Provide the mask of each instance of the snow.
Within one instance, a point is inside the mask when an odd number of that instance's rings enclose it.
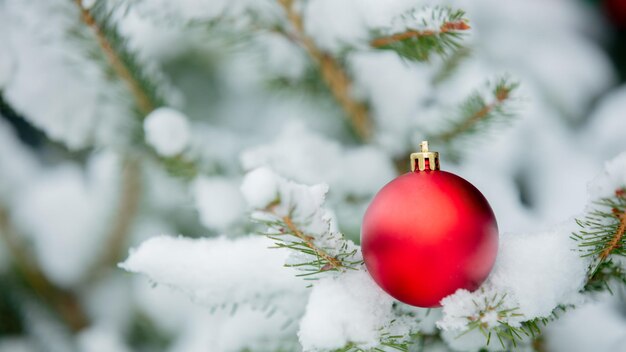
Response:
[[[624,117],[624,111],[626,111],[626,85],[623,85],[615,89],[602,98],[590,116],[588,125],[581,131],[581,138],[584,138],[584,144],[590,148],[598,155],[605,155],[610,158],[625,150],[626,150],[626,142],[621,133],[616,133],[616,131],[622,131],[626,129],[626,120]]]
[[[244,218],[245,202],[239,187],[239,181],[223,177],[199,177],[193,182],[192,189],[194,196],[200,219],[203,225],[210,229],[221,231],[225,230],[232,226]]]
[[[331,52],[337,52],[346,47],[354,46],[354,42],[360,44],[369,40],[371,28],[387,26],[394,17],[415,6],[415,2],[407,0],[378,1],[374,0],[315,0],[307,2],[304,10],[305,30],[316,42],[322,48]]]
[[[371,103],[377,128],[376,141],[393,154],[406,150],[412,136],[410,132],[415,128],[421,101],[431,94],[432,88],[430,81],[434,73],[433,68],[422,63],[410,62],[404,60],[392,51],[383,51],[371,52],[365,51],[352,54],[348,57],[351,71],[354,75],[354,88],[357,95]]]
[[[110,227],[109,217],[117,196],[119,164],[116,156],[111,153],[95,154],[89,163],[85,173],[74,164],[68,163],[47,170],[39,175],[20,191],[20,197],[16,201],[14,212],[14,220],[17,228],[32,241],[37,259],[45,274],[55,283],[63,287],[67,287],[77,284],[90,269],[91,264],[98,258],[106,232]]]
[[[268,168],[258,168],[246,174],[241,185],[241,191],[247,203],[252,207],[256,209],[262,209],[266,207],[277,200],[279,196],[278,189],[279,181],[275,173]]]
[[[264,306],[267,302],[284,307],[291,303],[290,299],[296,294],[301,294],[304,286],[300,279],[296,278],[292,269],[282,268],[287,252],[267,248],[273,243],[262,236],[251,236],[234,239],[222,237],[206,239],[196,239],[164,236],[152,237],[133,250],[125,261],[119,266],[128,271],[145,275],[158,284],[167,285],[183,292],[196,302],[209,306],[219,306],[223,304],[250,304],[254,306]]]
[[[620,303],[613,297],[603,297],[603,301],[590,303],[571,311],[553,323],[547,328],[546,345],[550,351],[559,352],[584,352],[588,351],[609,352],[625,352],[626,332],[626,321],[620,313]]]
[[[309,184],[320,183],[328,183],[337,199],[350,195],[357,197],[373,195],[383,185],[394,177],[394,170],[389,156],[376,147],[368,146],[347,148],[333,140],[313,132],[302,123],[293,122],[286,125],[275,140],[269,143],[259,145],[245,150],[241,155],[241,161],[245,170],[250,170],[263,166],[269,167],[285,177],[295,181]]]
[[[300,350],[294,337],[296,324],[292,321],[284,322],[288,318],[281,312],[270,314],[260,310],[255,310],[248,307],[242,307],[233,312],[226,310],[219,310],[211,314],[188,315],[185,324],[187,328],[183,331],[169,348],[167,352],[204,352],[208,351],[235,352],[250,350],[271,351],[295,351]]]
[[[605,163],[604,171],[597,177],[593,181],[589,186],[589,195],[592,200],[607,197],[613,197],[618,189],[622,189],[626,188],[626,151],[613,159]]]
[[[119,335],[116,331],[108,327],[102,326],[91,326],[85,330],[81,331],[77,337],[78,346],[81,352],[108,352],[112,351],[123,352],[130,352],[131,350],[123,341],[123,337]]]
[[[10,203],[14,197],[19,197],[19,190],[25,187],[38,170],[39,166],[34,156],[17,138],[12,127],[0,116],[0,199],[4,202]]]
[[[502,307],[498,311],[516,308],[515,313],[522,316],[509,315],[500,317],[500,321],[505,322],[513,326],[519,326],[522,321],[549,316],[557,306],[582,303],[582,296],[578,292],[584,287],[589,261],[581,258],[575,249],[577,244],[570,237],[573,227],[569,222],[567,226],[562,226],[549,231],[527,234],[502,234],[500,241],[500,246],[495,266],[489,277],[480,289],[472,293],[465,290],[460,290],[442,300],[444,317],[438,324],[441,329],[461,332],[467,329],[468,317],[479,317],[482,313],[490,311],[489,306],[494,306],[492,300],[497,302],[502,298]],[[482,315],[481,321],[487,324],[493,324],[495,318],[491,315]]]
[[[190,142],[190,128],[188,120],[186,116],[180,112],[172,108],[166,107],[161,107],[151,112],[146,118],[144,122],[144,129],[146,141],[156,150],[159,155],[166,157],[173,157],[183,152]]]
[[[0,89],[2,89],[10,80],[13,72],[15,68],[15,62],[13,56],[7,54],[0,56]],[[8,39],[6,35],[9,29],[4,28],[6,22],[3,18],[3,14],[0,14],[0,42],[1,42],[8,46]],[[4,49],[8,52],[10,51],[10,47]]]
[[[4,337],[0,339],[0,352],[34,352],[35,348],[29,340],[25,338],[15,337]]]
[[[377,346],[381,336],[381,329],[390,324],[394,317],[391,311],[393,299],[381,290],[373,281],[366,271],[350,271],[339,277],[322,279],[315,284],[308,302],[305,313],[301,320],[298,335],[304,351],[331,350],[341,348],[351,342],[364,349]]]

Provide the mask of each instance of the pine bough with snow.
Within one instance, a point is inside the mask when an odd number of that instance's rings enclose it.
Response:
[[[32,350],[44,343],[53,350],[103,351],[139,349],[177,351],[320,351],[507,350],[547,344],[557,351],[572,351],[550,337],[566,334],[571,314],[608,314],[606,292],[619,294],[626,283],[624,268],[626,220],[626,153],[615,157],[584,194],[584,185],[605,161],[626,149],[621,116],[626,98],[622,89],[603,102],[581,132],[570,128],[585,123],[579,113],[611,85],[611,67],[592,43],[571,34],[588,23],[579,8],[569,2],[537,3],[482,0],[463,4],[466,11],[424,1],[281,0],[223,1],[0,0],[0,38],[8,49],[0,58],[0,113],[25,120],[46,140],[64,145],[64,153],[45,144],[45,160],[21,142],[10,126],[0,119],[0,308],[25,338],[6,339],[0,323],[0,350]],[[360,221],[367,204],[378,189],[406,168],[406,156],[426,137],[458,162],[450,166],[483,190],[493,205],[503,230],[496,265],[486,282],[475,292],[460,290],[442,300],[442,309],[420,309],[400,304],[376,286],[365,269],[358,243]],[[624,335],[618,331],[594,340],[593,346],[615,346]],[[10,287],[20,287],[19,308],[4,309]],[[510,43],[523,43],[532,60],[523,58]],[[574,208],[588,202],[584,213]],[[594,311],[595,300],[606,304]]]

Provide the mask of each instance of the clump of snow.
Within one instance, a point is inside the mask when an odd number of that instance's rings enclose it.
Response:
[[[334,350],[343,347],[351,342],[364,349],[378,346],[384,328],[388,328],[396,317],[392,310],[393,298],[382,291],[365,271],[350,271],[339,277],[325,278],[316,283],[313,288],[305,313],[300,322],[300,328],[298,335],[304,351]]]
[[[4,50],[6,50],[6,54],[0,56],[0,89],[2,89],[10,80],[12,74],[15,67],[14,57],[8,53],[11,51],[10,46]],[[8,28],[4,28],[6,22],[3,18],[3,14],[0,14],[0,41],[5,45],[9,46],[9,42],[6,33],[7,35]]]
[[[279,200],[278,185],[279,187],[279,180],[276,174],[267,168],[258,168],[248,173],[244,178],[241,187],[242,194],[249,205],[256,209],[261,209],[265,208],[272,203]]]
[[[605,163],[605,170],[597,177],[592,182],[589,186],[589,193],[591,200],[607,197],[611,197],[615,195],[616,190],[626,188],[626,151],[611,160]]]
[[[155,283],[170,286],[185,293],[198,303],[211,306],[217,306],[230,303],[262,305],[270,301],[287,305],[294,294],[301,294],[304,287],[302,281],[295,277],[293,270],[283,266],[287,253],[268,248],[273,243],[262,236],[253,236],[234,239],[228,239],[223,237],[207,239],[195,239],[180,237],[161,236],[151,238],[132,251],[127,260],[119,265],[125,270],[146,275]]]
[[[132,350],[123,342],[123,337],[119,332],[112,328],[107,326],[92,326],[80,332],[77,337],[77,343],[80,351],[85,352],[108,352],[112,351],[121,352],[129,352]]]
[[[391,24],[388,28],[384,28],[383,31],[388,34],[401,33],[409,30],[418,31],[439,31],[443,24],[447,22],[450,12],[446,8],[426,7],[421,9],[413,8],[400,15],[395,17],[391,20]]]
[[[5,122],[0,115],[0,199],[4,202],[10,203],[13,197],[19,197],[19,190],[23,189],[27,184],[36,174],[39,166],[36,161],[33,154],[28,151],[26,146],[20,143],[15,135],[13,130],[6,121]]]
[[[531,234],[503,234],[501,238],[498,256],[492,273],[480,289],[471,293],[465,290],[460,290],[442,300],[444,317],[437,325],[444,330],[457,331],[465,331],[470,320],[467,318],[479,319],[489,327],[493,327],[496,322],[501,321],[519,327],[522,321],[549,316],[557,306],[580,303],[583,297],[578,293],[584,287],[588,265],[588,260],[581,258],[575,248],[575,242],[570,239],[572,227],[562,226],[550,231]],[[514,314],[501,314],[511,309],[515,309]],[[498,304],[500,308],[490,309]],[[499,313],[496,317],[492,312]]]
[[[615,351],[623,351],[626,341],[626,321],[620,311],[621,307],[617,299],[604,296],[601,302],[591,302],[570,312],[548,326],[546,337],[546,345],[549,351],[560,352]]]
[[[322,48],[331,52],[337,52],[348,46],[352,46],[356,43],[362,43],[368,41],[372,29],[388,25],[394,17],[399,15],[415,6],[415,1],[403,0],[386,1],[366,0],[344,0],[340,1],[328,0],[313,0],[306,3],[304,10],[305,30],[316,42]]]
[[[359,262],[361,258],[360,250],[353,242],[344,238],[342,234],[338,232],[335,218],[329,210],[323,207],[328,187],[325,183],[309,186],[289,181],[279,176],[267,168],[260,168],[247,174],[242,185],[242,191],[246,199],[252,200],[251,207],[257,211],[252,213],[252,218],[269,224],[268,234],[273,235],[280,235],[289,230],[283,224],[287,217],[302,234],[310,237],[314,245],[332,257],[337,257],[341,254],[348,254],[344,256],[345,262]],[[297,265],[312,261],[310,255],[293,249],[287,261],[288,265]],[[294,236],[283,238],[289,242],[298,242],[302,240]],[[306,267],[300,268],[307,271]]]
[[[304,124],[295,122],[286,125],[278,137],[271,143],[250,148],[242,152],[241,159],[244,169],[249,170],[263,166],[269,167],[284,176],[295,181],[309,184],[320,183],[327,183],[331,186],[336,197],[340,198],[347,195],[352,195],[358,197],[372,195],[383,185],[395,176],[393,166],[389,156],[377,148],[370,146],[354,148],[345,148],[335,141],[312,132]]]
[[[211,229],[220,230],[225,230],[242,219],[244,214],[245,207],[245,203],[237,181],[235,180],[223,177],[201,177],[195,180],[192,187],[196,205],[202,224]]]
[[[85,275],[100,252],[104,238],[110,226],[109,218],[117,198],[119,163],[118,158],[112,154],[100,154],[91,159],[85,173],[73,164],[65,164],[52,168],[41,174],[20,191],[20,198],[15,200],[14,220],[17,227],[32,241],[37,259],[46,276],[60,286],[67,287],[77,283]]]
[[[245,306],[239,307],[236,311],[226,310],[218,310],[212,313],[208,312],[188,312],[184,323],[182,332],[176,339],[168,350],[170,352],[198,352],[215,351],[224,352],[257,351],[296,351],[300,350],[295,336],[297,324],[282,312],[274,312],[270,314],[264,311]]]
[[[284,77],[288,79],[298,79],[304,74],[308,64],[308,58],[304,50],[286,37],[277,33],[269,33],[257,36],[256,41],[257,50],[263,53],[263,63],[267,68],[266,72],[269,77]]]
[[[588,264],[588,260],[580,257],[576,244],[570,237],[573,227],[563,225],[552,230],[533,234],[506,234],[501,236],[501,244],[496,265],[489,279],[495,287],[504,289],[504,292],[511,292],[519,305],[519,313],[523,314],[528,317],[539,317],[548,316],[558,304],[572,304],[580,301],[579,292],[585,283]]]
[[[186,116],[177,110],[167,107],[162,107],[155,110],[148,115],[144,122],[144,129],[146,141],[156,150],[159,155],[167,157],[175,156],[183,152],[189,144],[191,135],[189,122]]]
[[[478,321],[486,327],[491,328],[497,326],[497,320],[505,321],[512,326],[519,327],[521,322],[526,319],[522,316],[517,316],[505,313],[499,313],[513,309],[517,310],[516,302],[510,299],[506,299],[505,293],[500,293],[491,284],[486,284],[479,289],[473,292],[464,289],[460,289],[453,294],[447,297],[442,300],[443,310],[443,319],[437,323],[438,327],[445,331],[450,331],[463,332],[468,329],[468,324],[473,321]]]
[[[589,118],[589,124],[581,132],[585,132],[581,137],[586,139],[583,143],[596,152],[596,155],[608,155],[610,158],[626,149],[626,142],[621,134],[615,131],[626,131],[626,119],[624,119],[624,111],[626,111],[626,85],[622,85],[602,98]]]

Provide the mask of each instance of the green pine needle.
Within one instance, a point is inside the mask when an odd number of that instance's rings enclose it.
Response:
[[[465,14],[462,10],[454,10],[444,7],[437,7],[432,12],[432,18],[429,20],[424,20],[420,23],[416,24],[415,28],[408,27],[406,31],[398,33],[385,33],[382,31],[376,31],[372,33],[373,40],[369,43],[373,48],[385,50],[393,50],[406,59],[418,61],[428,61],[432,55],[436,55],[445,56],[461,47],[460,43],[464,32],[471,28],[467,24],[467,20]],[[402,20],[409,22],[416,11],[414,10],[399,18]],[[438,28],[432,28],[432,23],[436,23],[440,24]],[[421,29],[423,28],[431,28],[433,29]]]

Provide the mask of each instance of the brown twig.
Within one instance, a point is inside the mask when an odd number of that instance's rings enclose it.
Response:
[[[433,36],[455,31],[463,31],[468,30],[471,28],[463,19],[458,21],[448,22],[443,23],[438,30],[424,30],[420,31],[416,30],[409,30],[401,33],[397,33],[389,36],[374,39],[370,43],[370,45],[376,48],[387,46],[393,43],[413,38],[419,38]]]
[[[616,232],[611,240],[600,254],[599,257],[600,261],[606,260],[612,252],[616,249],[621,247],[621,242],[624,235],[626,231],[626,211],[623,211],[619,216],[620,224]]]
[[[338,62],[330,55],[320,50],[311,38],[306,35],[302,19],[293,6],[293,0],[278,0],[286,13],[287,17],[295,32],[290,38],[296,38],[305,49],[309,55],[319,66],[323,78],[330,90],[345,112],[351,123],[355,131],[361,139],[366,140],[370,138],[372,127],[368,109],[363,103],[355,99],[351,94],[351,82],[347,74]]]
[[[48,279],[36,262],[28,259],[33,258],[20,241],[12,224],[8,213],[4,208],[0,207],[0,234],[12,256],[13,262],[18,271],[27,283],[41,300],[48,302],[72,331],[77,332],[89,325],[89,320],[78,299],[73,293],[58,287]]]
[[[308,247],[315,252],[317,256],[323,259],[330,267],[327,269],[339,269],[343,266],[340,260],[331,256],[324,251],[317,247],[313,242],[313,237],[303,234],[295,225],[292,220],[290,216],[284,216],[282,219],[285,224],[292,234],[304,242],[306,245]]]
[[[100,46],[111,66],[115,72],[128,86],[136,102],[137,106],[142,113],[146,115],[156,108],[155,104],[146,93],[139,82],[134,78],[130,70],[115,50],[109,40],[88,9],[83,6],[83,0],[75,0],[76,5],[79,7],[82,21],[93,30]]]

